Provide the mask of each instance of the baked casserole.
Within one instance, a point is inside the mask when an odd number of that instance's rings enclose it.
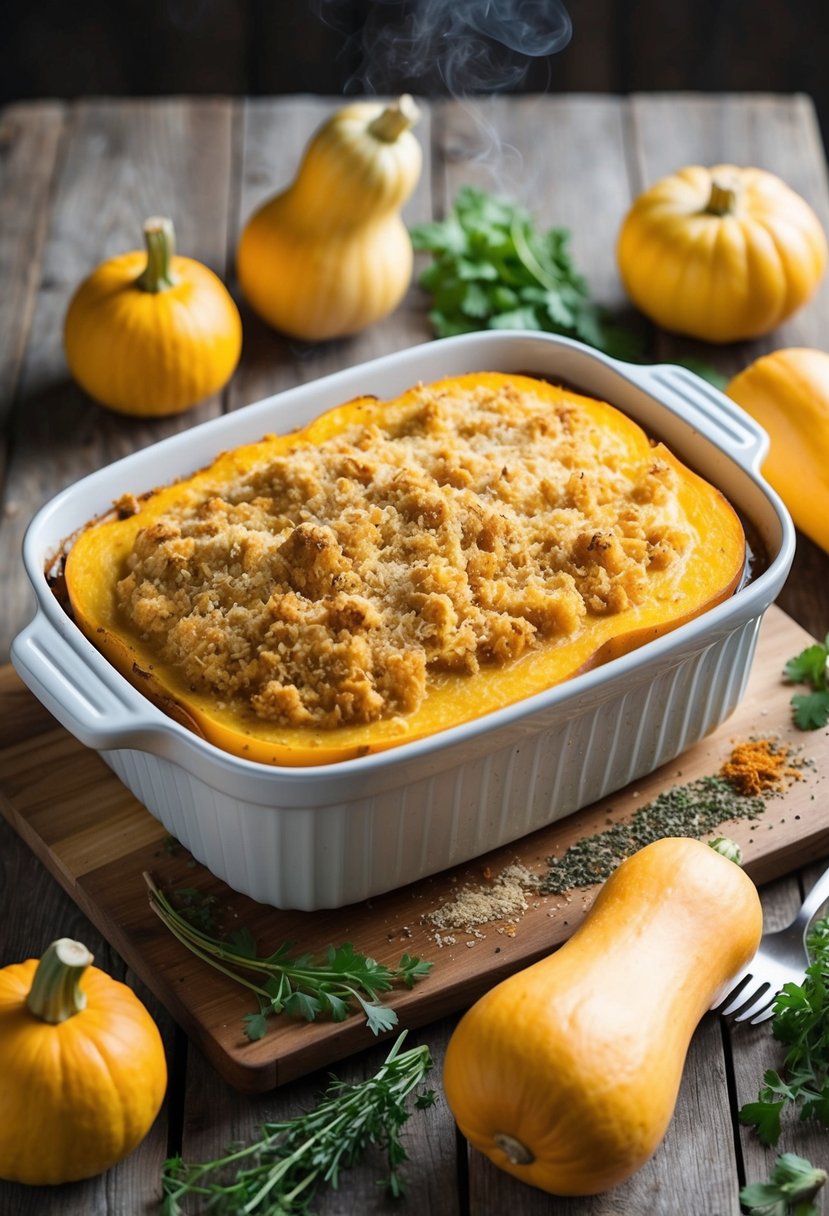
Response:
[[[123,675],[182,723],[232,754],[277,765],[322,765],[393,747],[503,707],[640,646],[727,598],[738,585],[745,565],[745,542],[739,518],[724,496],[612,405],[527,376],[474,372],[415,387],[390,402],[363,397],[327,412],[305,429],[225,452],[209,467],[171,486],[119,500],[111,515],[84,528],[68,552],[65,575],[72,612],[81,629]]]

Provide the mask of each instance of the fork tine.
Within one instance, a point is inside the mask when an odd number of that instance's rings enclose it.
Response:
[[[759,991],[753,994],[756,998],[738,1012],[734,1018],[735,1022],[754,1022],[755,1018],[767,1011],[771,1010],[777,993],[776,989],[770,985],[765,985],[763,991]]]
[[[770,1005],[763,1011],[752,1018],[751,1021],[751,1025],[757,1025],[765,1021],[774,1016],[775,1009],[774,1006],[774,1001],[773,999]]]
[[[725,995],[722,1001],[716,1008],[718,1012],[724,1016],[731,1016],[745,1004],[747,999],[751,999],[753,991],[756,996],[756,990],[749,991],[755,979],[751,973],[745,973],[738,981]]]

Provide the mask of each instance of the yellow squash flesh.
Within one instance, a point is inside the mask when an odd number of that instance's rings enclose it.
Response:
[[[776,327],[810,298],[823,274],[828,254],[824,231],[809,205],[776,176],[761,169],[719,165],[709,168],[690,166],[662,179],[638,197],[624,219],[617,245],[617,261],[624,286],[637,308],[663,329],[722,344],[763,335]]]
[[[387,749],[437,732],[511,704],[631,650],[671,630],[728,597],[739,583],[745,563],[745,539],[738,516],[720,493],[680,463],[663,445],[652,446],[641,428],[610,405],[532,380],[495,373],[475,373],[447,383],[497,388],[509,384],[545,394],[552,407],[565,399],[587,412],[598,433],[607,428],[623,438],[633,467],[657,457],[677,470],[682,511],[694,538],[678,574],[654,572],[648,600],[621,613],[588,617],[588,623],[572,636],[541,642],[522,657],[501,667],[489,666],[474,675],[447,672],[431,675],[424,702],[410,714],[330,730],[280,726],[229,707],[220,708],[213,698],[192,692],[176,669],[159,663],[149,646],[120,619],[115,592],[138,532],[177,506],[199,501],[255,466],[304,443],[320,443],[359,422],[383,421],[408,408],[416,389],[389,403],[362,398],[327,412],[302,431],[275,437],[225,453],[210,467],[185,480],[147,495],[136,515],[92,524],[77,537],[66,559],[66,579],[72,610],[80,628],[126,678],[173,716],[220,747],[236,755],[265,763],[298,766],[326,764]]]
[[[609,1190],[642,1166],[661,1143],[674,1109],[688,1045],[696,1026],[721,989],[752,957],[762,931],[762,912],[755,886],[739,867],[698,840],[672,838],[653,843],[626,860],[605,884],[583,924],[558,952],[496,986],[465,1014],[447,1046],[443,1080],[447,1099],[463,1134],[498,1167],[526,1183],[557,1195],[589,1195]]]
[[[829,553],[829,369],[829,353],[807,348],[789,348],[773,352],[756,360],[730,382],[725,391],[767,431],[770,441],[769,451],[762,468],[763,474],[785,502],[797,527]]]

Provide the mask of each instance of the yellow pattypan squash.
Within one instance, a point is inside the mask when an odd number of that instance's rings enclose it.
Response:
[[[617,245],[617,260],[623,284],[637,308],[663,329],[716,343],[725,343],[757,337],[775,328],[810,298],[825,271],[828,245],[822,227],[810,206],[778,177],[761,169],[721,165],[710,168],[690,166],[662,179],[638,197],[624,219]]]

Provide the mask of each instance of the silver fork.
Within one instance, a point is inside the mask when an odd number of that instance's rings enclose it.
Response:
[[[829,898],[829,868],[816,882],[806,897],[795,919],[784,929],[764,934],[754,958],[732,982],[726,995],[719,999],[712,1008],[738,1022],[757,1024],[773,1016],[773,1001],[787,982],[800,983],[804,978],[809,961],[805,943],[806,933],[813,918]]]

